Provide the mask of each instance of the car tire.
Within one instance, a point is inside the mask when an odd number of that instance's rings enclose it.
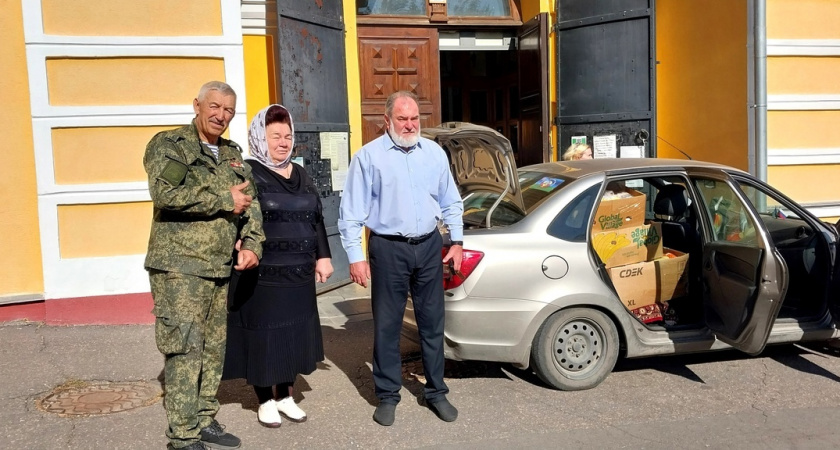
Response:
[[[611,319],[600,311],[589,308],[570,308],[554,313],[542,324],[535,337],[531,355],[533,368],[538,377],[553,388],[570,391],[590,389],[601,383],[611,372],[617,360],[619,352],[619,337],[616,327]]]

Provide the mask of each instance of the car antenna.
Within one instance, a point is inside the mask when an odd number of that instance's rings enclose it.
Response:
[[[657,138],[661,140],[675,149],[685,156],[690,160],[693,160],[693,158],[685,152],[680,149],[663,138],[657,134]]]

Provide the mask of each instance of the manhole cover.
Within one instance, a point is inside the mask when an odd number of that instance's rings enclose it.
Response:
[[[66,383],[55,388],[38,402],[38,407],[46,412],[62,415],[98,415],[115,413],[149,405],[156,402],[161,396],[161,389],[157,386],[142,382],[97,382],[74,381]]]

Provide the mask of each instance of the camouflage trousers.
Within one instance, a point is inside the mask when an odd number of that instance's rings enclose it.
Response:
[[[221,378],[225,352],[226,336],[226,300],[229,279],[207,278],[151,269],[149,273],[154,306],[156,345],[165,358],[164,374],[165,378],[164,403],[169,425],[166,434],[174,448],[182,447],[199,441],[199,431],[210,424],[219,408],[219,403],[216,397]]]

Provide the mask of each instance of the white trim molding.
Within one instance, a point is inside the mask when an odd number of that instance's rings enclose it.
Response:
[[[831,203],[829,204],[813,205],[809,206],[805,205],[801,205],[807,210],[816,216],[820,218],[835,217],[840,217],[840,203]]]
[[[116,191],[112,192],[93,192],[60,194],[39,197],[39,211],[41,227],[41,242],[44,271],[45,299],[149,292],[148,276],[144,268],[145,254],[83,258],[62,258],[59,251],[58,206],[72,204],[98,204],[140,202],[149,200],[148,192],[134,191],[124,192]]]
[[[78,258],[62,258],[59,249],[58,209],[60,205],[146,202],[150,200],[146,182],[99,183],[60,185],[55,181],[52,129],[64,127],[100,127],[180,125],[189,123],[193,116],[192,100],[197,91],[177,105],[166,104],[67,106],[57,106],[50,103],[47,80],[46,60],[50,58],[145,57],[215,58],[223,61],[225,80],[237,93],[236,114],[229,127],[230,138],[247,148],[247,127],[241,1],[221,0],[222,36],[61,36],[44,34],[41,0],[23,0],[23,20],[30,93],[44,283],[44,299],[149,292],[148,276],[143,267],[145,254]],[[102,148],[103,157],[114,157],[112,149]]]
[[[789,148],[785,149],[768,149],[768,166],[797,165],[836,164],[840,164],[840,148],[808,148],[794,149]]]
[[[779,111],[788,110],[840,110],[840,94],[778,94],[776,95],[767,95],[767,104],[768,110],[775,110]]]
[[[129,46],[123,47],[92,45],[40,45],[27,48],[27,58],[30,86],[37,88],[31,90],[32,117],[51,117],[97,115],[118,115],[130,113],[139,114],[163,114],[192,113],[191,98],[185,99],[184,106],[160,105],[110,106],[55,106],[50,104],[46,65],[47,59],[59,57],[64,58],[117,57],[201,57],[222,59],[225,67],[225,80],[238,93],[236,106],[237,112],[245,112],[244,77],[244,59],[241,46],[218,46],[214,47],[187,45],[179,46]]]
[[[796,39],[767,39],[767,56],[840,56],[840,40]]]

